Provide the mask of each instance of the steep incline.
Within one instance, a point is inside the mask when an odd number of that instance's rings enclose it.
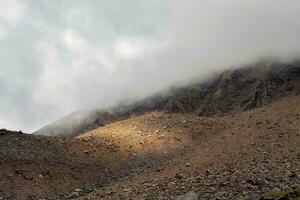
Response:
[[[266,105],[288,95],[300,93],[300,63],[296,62],[292,64],[274,63],[262,63],[246,68],[225,72],[215,79],[205,83],[194,84],[186,87],[174,89],[168,96],[158,95],[127,106],[121,106],[105,111],[106,110],[80,111],[76,112],[64,118],[37,131],[35,134],[46,135],[62,135],[75,136],[81,133],[121,120],[126,119],[133,115],[140,115],[148,112],[157,111],[164,111],[172,113],[187,113],[199,116],[221,116],[236,113]]]

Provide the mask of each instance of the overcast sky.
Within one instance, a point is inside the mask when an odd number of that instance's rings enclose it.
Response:
[[[1,93],[0,104],[0,127],[30,132],[75,110],[88,108],[92,106],[103,107],[112,105],[124,99],[135,99],[150,95],[157,91],[165,89],[177,82],[189,80],[196,77],[201,81],[213,74],[232,67],[253,62],[266,57],[288,60],[298,58],[300,50],[300,1],[296,0],[143,0],[0,0],[0,89]]]

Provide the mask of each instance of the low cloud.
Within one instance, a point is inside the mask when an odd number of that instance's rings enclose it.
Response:
[[[17,1],[22,11],[12,11],[19,14],[7,14],[0,23],[0,70],[0,87],[4,97],[0,102],[1,115],[0,120],[5,118],[0,125],[15,129],[33,130],[75,110],[93,107],[104,107],[113,105],[125,100],[133,100],[145,97],[179,83],[185,83],[193,79],[204,80],[216,73],[229,68],[236,67],[266,58],[273,58],[288,61],[298,58],[300,50],[300,24],[300,1],[272,0],[247,0],[242,2],[235,0],[199,0],[150,1],[142,0],[129,2],[121,1],[116,2],[92,0],[87,2],[82,0],[66,1],[41,1],[37,3],[29,0]],[[15,24],[14,30],[6,27],[5,23]],[[18,23],[6,16],[18,16]]]

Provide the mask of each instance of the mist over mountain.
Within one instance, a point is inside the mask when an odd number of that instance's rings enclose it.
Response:
[[[97,109],[97,108],[81,111],[77,111],[40,129],[34,133],[38,135],[59,136],[75,136],[121,120],[155,111],[161,111],[169,113],[187,113],[198,116],[213,117],[231,114],[235,114],[252,109],[261,107],[271,103],[283,97],[295,94],[300,94],[300,62],[296,61],[292,63],[288,63],[264,61],[253,65],[233,70],[228,70],[215,77],[204,82],[201,79],[187,86],[173,87],[173,89],[132,103],[127,102],[108,108]]]
[[[249,0],[241,2],[236,0],[220,1],[215,0],[209,1],[155,1],[107,2],[94,0],[88,1],[77,0],[70,2],[19,0],[2,0],[0,14],[0,65],[1,73],[0,80],[3,97],[0,101],[0,127],[32,131],[77,110],[84,110],[93,107],[111,107],[123,101],[136,101],[168,89],[174,85],[186,85],[192,80],[204,81],[226,70],[257,62],[262,59],[273,59],[281,61],[292,61],[299,57],[299,16],[300,3],[296,1],[270,0],[263,1]]]
[[[28,134],[0,129],[0,199],[10,200],[15,199],[25,200],[38,199],[74,199],[78,200],[89,199],[112,199],[116,200],[123,199],[135,200],[140,199],[167,199],[190,200],[195,198],[229,200],[243,199],[252,200],[263,200],[278,199],[295,200],[300,197],[300,145],[300,123],[300,63],[297,61],[292,63],[276,62],[261,62],[254,65],[233,70],[227,70],[211,80],[174,88],[167,93],[160,94],[132,103],[123,103],[110,109],[77,111],[41,129],[34,134]]]
[[[0,0],[0,200],[70,200],[215,200],[300,200],[300,11],[300,0],[113,0]]]

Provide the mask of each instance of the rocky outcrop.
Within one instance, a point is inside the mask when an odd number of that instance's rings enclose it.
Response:
[[[215,80],[205,85],[200,84],[185,88],[179,89],[174,96],[170,98],[169,102],[176,102],[176,107],[181,109],[173,109],[174,107],[169,107],[171,112],[184,111],[200,116],[219,116],[238,113],[247,110],[263,106],[273,102],[285,96],[300,92],[300,63],[286,65],[284,64],[277,64],[272,67],[262,66],[258,66],[230,71],[224,72]]]

